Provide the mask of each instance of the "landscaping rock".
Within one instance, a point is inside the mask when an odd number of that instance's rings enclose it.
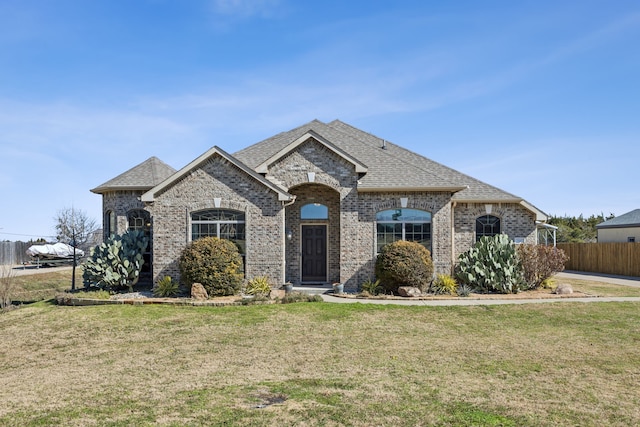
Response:
[[[191,288],[191,298],[198,300],[206,300],[209,298],[206,290],[202,284],[198,283],[193,283],[192,287]]]
[[[398,288],[398,293],[400,296],[407,297],[418,297],[422,295],[422,293],[420,289],[416,287],[404,286],[402,286]]]
[[[285,297],[285,290],[283,289],[272,289],[270,292],[270,299],[274,300],[277,299],[281,299]]]
[[[556,288],[555,293],[561,295],[568,294],[572,294],[573,292],[571,285],[567,284],[559,284]]]

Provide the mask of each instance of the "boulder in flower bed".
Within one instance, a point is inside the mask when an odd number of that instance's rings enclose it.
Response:
[[[398,289],[398,293],[400,296],[407,297],[418,297],[422,295],[422,293],[420,289],[416,287],[406,286],[400,286]]]

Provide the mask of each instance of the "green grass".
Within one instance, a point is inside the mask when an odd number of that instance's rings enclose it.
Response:
[[[236,307],[111,306],[64,307],[42,302],[0,314],[3,345],[0,349],[0,373],[4,386],[0,388],[0,426],[59,425],[168,425],[317,425],[378,426],[451,425],[473,426],[640,425],[638,380],[640,355],[640,303],[578,303],[461,307],[410,307],[314,303]]]

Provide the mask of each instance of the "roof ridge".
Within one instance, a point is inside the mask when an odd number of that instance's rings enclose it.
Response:
[[[311,124],[316,123],[323,124],[321,125],[326,125],[326,124],[317,119],[314,119],[309,122],[286,131],[283,131],[254,143],[246,147],[231,154],[235,157],[238,155],[248,151],[256,146],[264,143],[268,141],[275,140],[287,134],[295,132],[305,128],[311,129]]]

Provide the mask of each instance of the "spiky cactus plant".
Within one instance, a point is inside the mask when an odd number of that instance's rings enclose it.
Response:
[[[523,273],[514,243],[504,233],[490,237],[483,237],[470,249],[459,256],[456,274],[458,280],[484,292],[516,293],[522,290],[524,284]]]
[[[127,232],[121,235],[113,235],[104,242],[94,248],[84,267],[83,280],[85,287],[93,285],[108,290],[115,290],[127,288],[131,291],[140,278],[140,271],[144,263],[143,253],[148,244],[149,240],[142,231],[137,230]]]

